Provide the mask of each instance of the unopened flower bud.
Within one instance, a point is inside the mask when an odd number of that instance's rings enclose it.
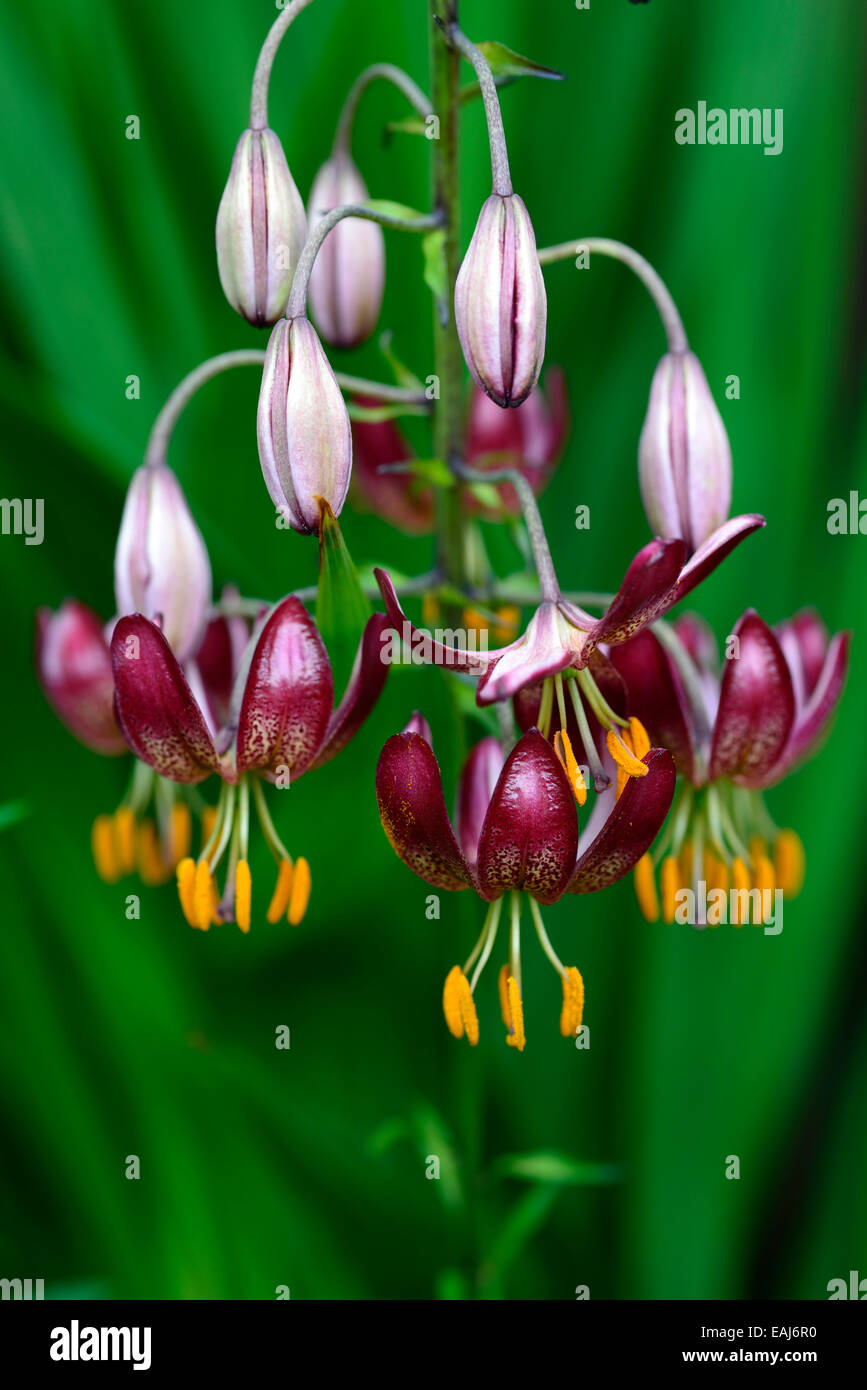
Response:
[[[294,270],[307,235],[303,203],[290,172],[279,138],[271,129],[247,130],[242,135],[235,150],[230,173],[217,214],[216,237],[219,276],[226,297],[233,308],[255,326],[271,325],[280,317],[286,306]]]
[[[127,751],[113,712],[114,683],[108,646],[101,621],[91,609],[76,600],[66,600],[57,612],[41,608],[37,614],[36,667],[39,681],[50,704],[60,719],[82,744],[99,754],[114,755]]]
[[[645,512],[653,532],[664,539],[683,539],[691,555],[729,516],[732,482],[731,450],[725,428],[698,359],[689,351],[668,352],[659,363],[652,382],[648,410],[639,443],[639,481]]]
[[[303,534],[319,531],[320,500],[328,504],[335,517],[340,513],[347,493],[352,465],[352,438],[348,413],[339,386],[314,328],[306,317],[280,320],[273,330],[268,345],[259,400],[257,429],[260,462],[271,500],[293,528]]]
[[[127,494],[116,548],[114,574],[117,611],[120,616],[138,613],[158,623],[181,665],[193,656],[204,633],[212,591],[211,570],[206,546],[173,470],[163,464],[141,466],[132,477]]]
[[[335,346],[350,348],[367,339],[375,329],[382,305],[385,275],[385,248],[382,230],[375,222],[347,217],[331,230],[316,257],[309,284],[309,302],[312,316],[325,341]],[[367,202],[369,194],[359,171],[347,152],[337,152],[321,167],[314,180],[308,207],[311,228],[328,212],[341,205]]]
[[[458,275],[455,292],[456,324],[465,360],[476,383],[501,407],[513,407],[522,404],[538,380],[544,356],[546,328],[546,294],[532,224],[523,201],[516,195],[492,194],[484,203],[472,239]]]

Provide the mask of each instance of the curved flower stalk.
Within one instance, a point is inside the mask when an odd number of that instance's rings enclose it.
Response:
[[[457,832],[446,811],[440,770],[432,749],[426,722],[416,715],[408,730],[387,740],[375,774],[377,797],[382,826],[394,850],[413,872],[437,889],[457,892],[469,888],[490,905],[479,941],[463,967],[455,966],[447,978],[442,1002],[449,1031],[475,1045],[480,1035],[473,994],[496,941],[504,897],[510,898],[508,963],[500,969],[500,997],[508,1044],[522,1051],[525,1043],[521,989],[520,923],[522,902],[526,898],[540,945],[561,979],[563,997],[560,1025],[563,1036],[574,1036],[582,1021],[584,986],[577,968],[563,966],[547,936],[539,908],[556,902],[566,893],[597,892],[622,878],[647,850],[668,812],[676,782],[672,756],[662,749],[648,749],[643,758],[645,776],[632,781],[617,801],[612,793],[600,798],[581,837],[572,786],[554,751],[536,728],[525,733],[507,757],[497,739],[487,738],[473,748],[463,769],[458,794]]]
[[[636,890],[645,918],[656,921],[661,910],[654,871],[659,867],[663,918],[673,922],[679,894],[684,887],[749,891],[754,921],[762,921],[760,895],[778,888],[789,898],[801,891],[805,852],[795,831],[777,829],[761,796],[819,748],[841,699],[848,666],[849,633],[839,633],[830,640],[817,614],[806,610],[772,630],[753,609],[746,611],[729,640],[732,652],[720,676],[713,637],[700,619],[685,615],[671,630],[649,629],[609,655],[629,689],[630,701],[652,734],[673,751],[681,780],[675,808],[661,844],[636,868]],[[748,920],[741,912],[735,926]]]
[[[335,227],[324,243],[313,267],[309,287],[310,310],[321,334],[330,345],[347,349],[359,345],[373,334],[381,309],[385,284],[385,244],[382,229],[371,221],[345,220]],[[342,205],[365,202],[369,195],[363,178],[347,150],[336,149],[314,178],[309,200],[309,221],[312,226],[322,216]]]
[[[380,658],[380,638],[386,619],[376,614],[368,621],[343,701],[333,709],[333,681],[329,657],[317,629],[298,598],[290,595],[277,605],[259,630],[237,677],[229,716],[222,728],[215,730],[158,627],[139,614],[119,620],[111,642],[118,722],[130,749],[164,779],[193,786],[216,774],[223,781],[213,829],[196,862],[186,855],[177,866],[179,898],[188,924],[206,931],[211,924],[235,920],[244,933],[250,928],[252,886],[248,855],[251,796],[267,843],[278,866],[277,882],[266,916],[275,923],[286,913],[292,925],[302,921],[311,889],[310,867],[304,857],[293,861],[274,827],[262,788],[262,780],[285,786],[334,757],[353,737],[378,698],[388,673]],[[214,875],[225,858],[227,862],[223,895],[218,896]]]

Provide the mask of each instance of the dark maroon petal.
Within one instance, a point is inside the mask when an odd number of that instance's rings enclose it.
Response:
[[[748,783],[763,778],[780,758],[793,726],[795,707],[794,691],[787,663],[776,637],[766,623],[752,610],[748,610],[736,625],[733,635],[738,640],[737,655],[726,661],[711,751],[710,778],[733,777]]]
[[[674,761],[668,750],[652,748],[643,759],[651,771],[643,778],[630,778],[622,794],[598,834],[579,859],[567,889],[571,893],[586,893],[598,891],[617,881],[632,869],[653,842],[669,810],[674,793],[676,778]]]
[[[38,610],[36,624],[35,661],[37,676],[49,703],[59,718],[80,742],[93,751],[105,755],[116,755],[128,751],[114,716],[114,683],[110,656],[101,621],[95,612],[76,600],[66,600],[56,614],[45,608]]]
[[[469,863],[474,864],[477,860],[480,835],[487,812],[504,763],[503,751],[499,739],[489,736],[477,743],[470,752],[462,770],[458,791],[458,836],[464,855]]]
[[[434,887],[452,891],[474,886],[472,876],[456,840],[445,806],[440,769],[428,742],[419,734],[405,733],[389,737],[380,755],[376,775],[376,792],[380,818],[387,837],[399,858],[415,873]]]
[[[665,650],[652,631],[647,629],[626,643],[611,650],[611,660],[625,681],[629,692],[631,712],[644,724],[653,745],[667,749],[672,753],[679,771],[691,780],[695,779],[694,750],[689,704],[679,675]]]
[[[390,631],[390,621],[384,614],[371,615],[365,626],[344,696],[332,715],[327,728],[323,745],[312,763],[312,767],[318,767],[329,761],[350,742],[367,718],[382,692],[390,667],[384,659],[383,634]]]
[[[766,525],[765,518],[758,514],[745,514],[730,519],[709,536],[707,540],[695,551],[684,568],[669,607],[680,601],[710,574],[741,541],[758,529]]]
[[[830,642],[824,665],[814,690],[804,709],[799,712],[780,761],[771,771],[764,785],[775,783],[798,763],[815,752],[826,734],[842,694],[848,670],[848,658],[851,633],[845,632],[836,635]]]
[[[654,620],[670,606],[672,590],[682,570],[686,549],[683,541],[654,539],[640,550],[630,565],[611,606],[592,628],[588,640],[588,650],[603,642],[612,644],[624,642],[637,633],[645,624]]]
[[[481,832],[477,870],[481,894],[491,901],[511,889],[526,890],[542,904],[555,902],[563,893],[574,868],[578,839],[578,825],[574,798],[568,780],[552,748],[538,730],[532,730],[523,736],[507,759],[493,795]]]
[[[423,650],[429,657],[431,664],[448,666],[455,670],[463,670],[473,675],[480,675],[499,658],[502,652],[510,648],[475,653],[435,641],[422,630],[415,627],[407,618],[400,607],[394,587],[388,574],[380,569],[374,569],[374,575],[379,586],[390,623],[398,637],[410,644],[418,636],[419,642],[423,641]]]
[[[818,683],[826,658],[829,642],[828,633],[824,623],[815,610],[805,609],[796,614],[792,619],[777,625],[774,629],[789,662],[797,689],[802,690],[804,699],[809,698]],[[800,672],[800,680],[796,675],[796,671]]]
[[[245,685],[237,732],[237,766],[239,773],[253,768],[266,770],[273,777],[279,768],[287,768],[292,781],[309,767],[325,739],[333,704],[333,680],[328,654],[316,627],[301,601],[292,594],[277,605],[259,636]]]
[[[167,641],[155,624],[138,614],[119,619],[114,631],[111,644],[118,721],[131,750],[164,777],[182,783],[198,783],[218,768],[219,762],[214,745],[198,705]]]
[[[413,449],[392,420],[373,422],[354,420],[351,425],[353,440],[353,464],[352,487],[357,504],[359,496],[364,504],[359,510],[369,510],[410,534],[427,534],[434,528],[434,498],[432,489],[418,478],[409,473],[380,471],[384,465],[402,463],[412,459]],[[367,407],[376,407],[380,403],[370,398],[358,397],[358,404]]]

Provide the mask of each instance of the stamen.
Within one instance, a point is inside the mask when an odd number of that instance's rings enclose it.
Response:
[[[637,717],[631,717],[629,723],[629,730],[632,747],[636,757],[640,760],[650,751],[651,743],[645,727]]]
[[[509,975],[507,979],[507,992],[511,1031],[507,1036],[507,1044],[515,1048],[521,1053],[524,1049],[526,1041],[524,1029],[523,1011],[519,988],[514,976]]]
[[[498,973],[498,989],[501,1014],[503,1023],[507,1030],[511,1031],[511,1019],[509,1005],[507,984],[509,975],[509,968],[505,963],[501,967]]]
[[[553,681],[550,677],[543,680],[542,693],[538,718],[538,728],[546,739],[549,735],[553,704],[554,690]]]
[[[216,825],[218,810],[217,806],[206,806],[201,813],[201,836],[202,850],[212,837]]]
[[[555,733],[553,744],[555,752],[565,771],[577,803],[582,806],[586,803],[587,797],[586,785],[580,768],[574,755],[570,740],[564,728]]]
[[[598,793],[604,790],[610,785],[611,779],[605,771],[598,755],[581,697],[577,682],[569,680],[568,687],[589,767],[594,780],[594,789]]]
[[[197,925],[202,931],[207,931],[211,924],[214,913],[214,886],[207,860],[200,860],[196,867],[193,896],[193,909]]]
[[[749,895],[750,885],[750,876],[744,860],[737,856],[732,863],[732,873],[733,887],[738,895],[745,892]],[[741,926],[749,923],[749,898],[747,897],[747,904],[745,918],[741,920],[740,906],[741,900],[738,896],[733,905],[733,910],[731,914],[733,926]]]
[[[149,886],[159,885],[166,881],[169,874],[164,861],[156,825],[152,820],[145,820],[138,826],[137,845],[138,870],[143,883]]]
[[[502,904],[502,897],[492,902],[487,912],[483,929],[484,935],[483,948],[478,955],[478,961],[470,983],[470,992],[474,993],[478,981],[485,967],[493,949],[497,935],[499,920]],[[464,974],[468,974],[470,963],[464,966]],[[470,961],[476,957],[477,953],[475,948]]]
[[[766,857],[768,853],[768,847],[765,838],[761,835],[755,834],[750,837],[749,846],[750,858],[754,864],[761,858]]]
[[[192,858],[188,857],[181,860],[177,867],[177,885],[180,902],[186,921],[191,927],[198,928],[199,924],[196,914],[195,897],[196,863]]]
[[[247,861],[242,859],[237,863],[235,878],[235,894],[234,901],[235,919],[238,926],[245,933],[249,932],[251,919],[251,874]]]
[[[765,903],[765,893],[770,893],[772,903],[776,882],[773,864],[766,855],[762,855],[754,863],[754,886],[759,890],[760,896],[756,925],[761,925],[764,919]]]
[[[774,847],[774,862],[777,881],[785,897],[792,898],[798,895],[803,885],[805,870],[805,856],[803,844],[794,830],[786,829],[777,834]]]
[[[561,1035],[565,1037],[575,1036],[581,1026],[584,1004],[584,986],[582,976],[576,967],[568,967],[562,977],[563,991],[563,1003],[561,1012],[560,1027]]]
[[[606,735],[606,743],[611,756],[619,768],[622,768],[628,777],[645,777],[649,771],[648,766],[637,757],[632,747],[632,735],[625,730],[622,735],[609,728]]]
[[[128,806],[121,806],[115,813],[114,819],[115,837],[118,853],[119,873],[126,874],[134,873],[136,862],[135,839],[135,814],[132,808]]]
[[[449,1030],[456,1039],[465,1036],[472,1047],[479,1041],[479,1028],[475,1007],[468,982],[460,967],[456,965],[452,969],[446,979],[443,994],[443,1011]]]
[[[288,922],[294,926],[299,925],[303,919],[308,907],[312,884],[311,874],[308,861],[301,856],[295,861],[288,912]]]
[[[92,825],[91,838],[92,855],[97,873],[103,881],[110,884],[117,882],[121,875],[115,837],[115,824],[112,816],[105,814],[96,817]]]
[[[649,853],[645,853],[639,860],[634,871],[634,887],[640,909],[646,921],[655,922],[659,919],[660,904],[655,880],[652,857]]]
[[[681,868],[677,856],[669,855],[662,862],[660,874],[660,884],[662,900],[662,913],[664,921],[671,923],[675,922],[676,896],[682,882]]]
[[[186,801],[176,800],[172,806],[170,819],[169,838],[169,858],[173,866],[189,855],[192,836],[192,820],[189,806]]]
[[[292,891],[293,871],[292,863],[287,859],[282,859],[279,866],[277,880],[269,907],[266,916],[268,922],[272,924],[279,922],[287,909]]]

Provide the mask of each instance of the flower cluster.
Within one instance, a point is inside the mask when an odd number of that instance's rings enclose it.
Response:
[[[442,1009],[452,1035],[479,1041],[475,988],[495,949],[505,900],[509,903],[498,991],[508,1045],[525,1048],[520,929],[525,912],[562,986],[560,1032],[574,1038],[583,1026],[584,982],[576,965],[563,965],[543,923],[542,908],[608,888],[631,872],[643,916],[677,921],[680,896],[699,887],[744,895],[740,921],[761,920],[763,893],[799,891],[805,854],[795,831],[775,826],[762,796],[816,749],[839,702],[847,670],[848,635],[831,638],[812,611],[771,628],[750,609],[728,637],[724,664],[702,619],[667,615],[766,520],[753,512],[731,516],[732,456],[723,420],[668,289],[641,255],[617,242],[595,239],[539,249],[528,207],[513,189],[497,88],[497,75],[520,76],[523,60],[500,45],[475,46],[451,20],[432,25],[434,79],[465,58],[476,74],[489,134],[492,182],[463,258],[457,257],[457,126],[399,69],[380,63],[360,74],[339,117],[334,143],[303,202],[267,113],[269,76],[279,43],[310,0],[290,0],[272,25],[253,77],[249,124],[238,141],[216,223],[217,270],[227,302],[252,326],[271,329],[266,349],[222,353],[189,373],[160,412],[123,508],[116,551],[114,617],[106,623],[76,599],[38,616],[37,670],[48,701],[78,739],[99,755],[134,754],[131,786],[115,813],[96,816],[92,840],[97,870],[109,884],[137,869],[148,884],[175,875],[182,914],[200,932],[233,920],[245,934],[252,924],[251,809],[277,869],[265,917],[299,924],[307,909],[313,875],[307,859],[289,855],[269,809],[267,786],[286,787],[341,753],[370,714],[385,684],[394,649],[407,642],[475,698],[454,819],[450,819],[430,725],[420,712],[383,746],[374,778],[384,835],[401,861],[436,890],[474,893],[487,907],[478,943],[445,980]],[[637,452],[637,482],[650,532],[614,593],[560,588],[538,501],[565,454],[569,429],[565,372],[544,366],[548,307],[543,268],[573,256],[576,246],[627,265],[653,295],[668,341],[655,372]],[[165,453],[176,419],[199,387],[223,370],[253,363],[262,369],[256,433],[261,471],[280,525],[319,541],[319,591],[328,586],[329,637],[357,650],[344,695],[336,704],[330,652],[307,607],[317,587],[264,602],[227,585],[215,602],[206,544]],[[435,164],[435,203],[426,214],[371,197],[352,153],[352,121],[364,90],[383,78],[413,107],[412,132],[442,121],[439,139],[426,141]],[[385,334],[380,345],[396,380],[384,384],[337,372],[326,351],[349,352],[374,334],[386,300],[385,228],[423,236],[425,276],[436,303],[434,372],[405,367]],[[432,568],[410,578],[377,566],[365,591],[337,522],[347,500],[415,537],[437,537]],[[489,536],[496,525],[520,557],[517,578],[496,573]],[[445,626],[432,638],[405,611],[414,600]],[[419,448],[404,416],[432,425],[432,447]],[[216,803],[207,804],[200,788],[218,782]],[[502,644],[466,642],[468,629]]]

